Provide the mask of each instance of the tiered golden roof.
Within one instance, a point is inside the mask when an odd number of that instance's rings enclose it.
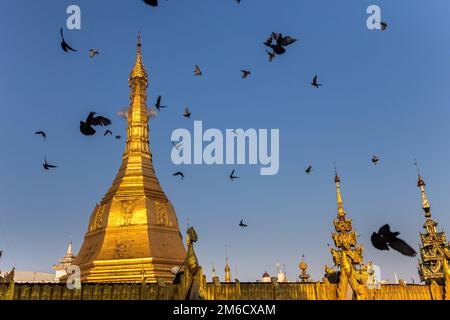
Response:
[[[169,281],[173,279],[172,268],[182,264],[186,256],[175,210],[163,191],[155,174],[149,146],[149,116],[146,102],[147,98],[148,76],[142,61],[140,35],[138,41],[136,62],[130,74],[129,82],[130,92],[130,102],[127,119],[128,123],[126,145],[119,171],[111,187],[92,213],[85,239],[74,264],[81,267],[81,282],[141,282],[143,272],[147,282],[155,282],[159,279]]]

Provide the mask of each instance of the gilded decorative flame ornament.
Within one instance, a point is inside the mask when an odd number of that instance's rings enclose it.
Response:
[[[421,281],[424,281],[427,285],[434,281],[442,285],[445,281],[446,286],[450,286],[450,271],[448,265],[448,261],[450,258],[450,247],[447,242],[445,232],[437,232],[436,226],[439,224],[432,219],[431,208],[425,190],[425,183],[419,173],[417,186],[419,187],[421,192],[422,206],[425,216],[425,222],[423,226],[426,232],[420,235],[422,245],[420,249],[421,260],[419,263],[419,273]]]
[[[155,282],[159,279],[172,282],[173,275],[170,269],[181,264],[186,256],[186,250],[183,244],[175,210],[163,191],[155,174],[149,144],[149,116],[146,102],[149,77],[142,61],[140,35],[138,39],[136,62],[129,76],[130,100],[127,117],[127,138],[121,166],[111,187],[91,215],[89,226],[79,253],[73,264],[80,266],[82,282],[141,282],[143,269],[145,273],[147,282]]]
[[[332,233],[332,238],[336,248],[331,248],[330,251],[333,257],[334,267],[325,266],[325,282],[334,283],[338,283],[338,291],[337,295],[339,300],[352,299],[366,299],[365,294],[366,290],[364,290],[368,277],[367,267],[364,263],[363,258],[363,246],[357,244],[357,234],[352,225],[352,220],[347,218],[343,205],[340,188],[340,178],[336,172],[335,181],[337,196],[337,217],[334,221],[334,227],[336,232]],[[339,270],[334,270],[335,266]]]

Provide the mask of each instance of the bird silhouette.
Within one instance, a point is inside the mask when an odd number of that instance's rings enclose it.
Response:
[[[318,77],[319,76],[315,75],[311,84],[313,86],[317,88],[319,88],[319,87],[323,85],[321,84],[320,84],[317,82],[318,78]]]
[[[248,227],[248,225],[244,223],[243,219],[242,218],[239,224],[240,227],[244,228]]]
[[[107,129],[104,134],[104,136],[109,135],[107,134],[112,135],[112,131],[111,131],[108,129]]]
[[[89,52],[89,57],[91,58],[95,57],[95,56],[100,54],[99,51],[98,51],[94,49],[90,49]]]
[[[195,67],[194,72],[195,76],[201,76],[202,74],[202,72],[199,66],[197,65],[195,65]]]
[[[272,61],[275,57],[276,56],[275,53],[268,50],[266,50],[268,56],[269,62],[273,62]]]
[[[44,160],[43,167],[45,170],[49,170],[52,169],[57,168],[57,166],[48,164],[47,160],[46,159],[45,157]]]
[[[47,136],[46,133],[43,131],[36,131],[35,134],[37,135],[41,135],[42,136],[45,141]]]
[[[382,31],[385,31],[387,27],[387,23],[383,22],[380,22],[380,26]]]
[[[403,240],[397,237],[401,233],[397,232],[391,232],[390,227],[387,223],[379,229],[378,233],[373,232],[371,238],[372,245],[379,250],[389,250],[389,247],[397,251],[406,256],[411,257],[415,257],[417,252]]]
[[[282,33],[277,33],[273,32],[267,39],[264,43],[264,44],[272,49],[274,54],[280,55],[284,54],[286,51],[285,47],[290,45],[297,41],[297,39],[287,36],[283,37]],[[275,40],[275,44],[273,44],[273,40]]]
[[[93,127],[94,126],[107,126],[111,124],[111,120],[105,117],[101,116],[94,116],[97,114],[94,112],[90,112],[85,122],[81,121],[80,122],[80,132],[84,135],[89,136],[93,135],[97,132],[96,131]]]
[[[252,73],[248,70],[241,70],[242,76],[243,80],[244,79],[248,78],[251,74]]]
[[[183,116],[190,119],[191,115],[191,113],[188,107],[187,106],[184,110],[184,112]]]
[[[183,179],[184,181],[184,174],[180,171],[177,172],[172,175],[175,176],[180,176],[182,181]]]
[[[160,96],[158,96],[157,101],[155,105],[155,107],[159,112],[161,108],[165,108],[168,106],[163,106],[161,105],[161,101],[162,97]]]
[[[234,169],[233,169],[230,175],[229,174],[229,179],[230,177],[231,181],[234,181],[235,179],[239,179],[239,177],[234,175],[235,171]]]
[[[151,6],[156,7],[158,6],[158,0],[143,0],[144,3]]]
[[[379,156],[375,155],[373,155],[371,160],[374,165],[377,165],[378,164],[380,160]]]
[[[117,135],[115,136],[116,140],[120,140],[121,138],[121,136],[119,135]]]
[[[312,170],[312,166],[310,165],[305,169],[305,173],[310,174],[311,174]]]
[[[60,28],[61,42],[61,47],[63,51],[68,52],[70,49],[70,51],[77,52],[77,50],[73,49],[65,40],[63,34],[63,28]]]

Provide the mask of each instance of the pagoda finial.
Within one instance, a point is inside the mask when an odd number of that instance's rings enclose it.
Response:
[[[425,191],[425,187],[426,185],[424,181],[421,176],[419,167],[417,161],[416,159],[414,163],[417,169],[418,176],[418,180],[417,185],[419,187],[421,191],[422,205],[422,207],[425,213],[425,217],[428,218],[432,217],[431,216],[431,210],[430,212],[431,207],[427,198],[426,192]]]
[[[310,276],[307,271],[308,267],[308,265],[305,261],[304,259],[305,257],[303,253],[301,261],[298,266],[301,272],[299,276],[299,280],[300,278],[301,282],[305,282],[309,281],[310,277]]]
[[[228,258],[228,254],[227,247],[226,245],[226,265],[224,270],[225,272],[225,282],[231,282],[231,275],[230,270],[231,270],[229,266]]]
[[[338,213],[338,217],[345,217],[345,212],[343,208],[343,204],[340,189],[340,179],[335,166],[335,181],[337,197]]]
[[[71,256],[73,251],[72,248],[72,241],[70,238],[67,251],[66,255]]]
[[[212,264],[212,278],[216,277],[215,271],[216,272],[214,261]]]
[[[130,75],[130,81],[134,78],[141,78],[145,80],[145,85],[147,85],[146,81],[147,83],[148,76],[142,61],[142,55],[141,46],[142,48],[141,39],[141,34],[139,31],[138,36],[137,47],[137,51],[136,62]]]

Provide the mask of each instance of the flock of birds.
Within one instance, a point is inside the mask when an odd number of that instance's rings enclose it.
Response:
[[[384,251],[391,249],[395,250],[408,257],[413,257],[417,254],[415,250],[403,240],[398,238],[399,232],[392,232],[389,225],[387,224],[379,228],[378,232],[373,232],[371,239],[371,243],[376,249]],[[298,40],[290,36],[285,36],[281,33],[272,32],[263,44],[267,47],[266,52],[270,63],[279,55],[286,54],[286,48],[294,43]],[[104,116],[97,115],[96,112],[90,112],[85,121],[80,121],[79,132],[85,136],[92,136],[96,134],[96,127],[105,127],[111,125],[112,121]],[[159,95],[154,106],[155,109],[149,110],[150,117],[156,116],[156,111],[160,112],[169,106],[162,104],[162,96]],[[63,28],[60,29],[61,41],[61,47],[64,52],[76,52],[78,51],[67,43],[64,37]],[[314,75],[310,85],[318,90],[323,85],[318,82],[318,75]],[[44,161],[42,165],[45,170],[50,170],[58,167],[48,163],[45,156]],[[241,69],[242,79],[248,79],[251,75],[251,70]],[[204,75],[199,65],[195,65],[194,70],[194,75],[198,77]],[[90,59],[100,54],[98,50],[90,48],[88,52]],[[190,119],[192,114],[188,106],[184,108],[183,117]],[[158,0],[142,0],[147,4],[153,7],[158,6]],[[235,169],[233,169],[229,176],[230,181],[235,181],[241,177],[235,175]],[[379,156],[373,154],[371,161],[375,166],[379,164],[380,160]],[[172,174],[184,181],[185,176],[183,172],[178,171]],[[47,135],[45,131],[40,130],[35,132],[36,135],[41,135],[45,142]],[[309,164],[305,170],[306,174],[310,175],[313,171],[313,166]],[[247,228],[248,226],[242,218],[238,225],[242,228]],[[182,144],[172,141],[172,146],[178,150]],[[386,30],[387,26],[386,22],[381,22],[381,31]],[[112,131],[108,129],[104,132],[104,136],[113,135]],[[118,114],[126,118],[126,111]],[[120,140],[122,136],[116,135],[116,139]],[[234,0],[239,4],[241,0]]]
[[[398,238],[399,232],[392,232],[389,225],[387,224],[379,228],[378,232],[373,232],[371,236],[371,244],[377,249],[383,251],[389,250],[389,248],[399,252],[405,256],[412,257],[416,256],[416,251],[402,239]],[[280,33],[272,32],[263,44],[272,50],[266,50],[270,63],[278,55],[282,55],[286,53],[286,47],[296,42],[298,40],[290,36],[284,36]],[[311,85],[312,86],[318,89],[323,85],[318,82],[318,75],[314,75]],[[371,159],[372,164],[376,166],[380,163],[380,157],[377,155],[373,155]],[[158,0],[143,0],[145,3],[154,7],[158,6]],[[251,70],[241,70],[243,80],[247,78],[251,75]],[[196,64],[194,71],[195,76],[200,76],[203,74],[201,68]],[[161,99],[160,95],[155,106],[159,112],[164,107],[160,105]],[[240,177],[235,176],[235,171],[234,168],[229,177],[231,181],[234,181]],[[309,175],[312,173],[313,169],[312,165],[308,165],[304,172]],[[183,180],[185,176],[183,172],[179,171],[173,174],[173,176],[179,176]],[[242,218],[238,226],[242,228],[247,228],[248,226]],[[381,21],[380,25],[382,31],[385,31],[387,27],[387,23]],[[177,149],[181,146],[172,141],[173,146]],[[186,108],[186,113],[190,114],[189,110]],[[241,0],[235,0],[239,4]]]

